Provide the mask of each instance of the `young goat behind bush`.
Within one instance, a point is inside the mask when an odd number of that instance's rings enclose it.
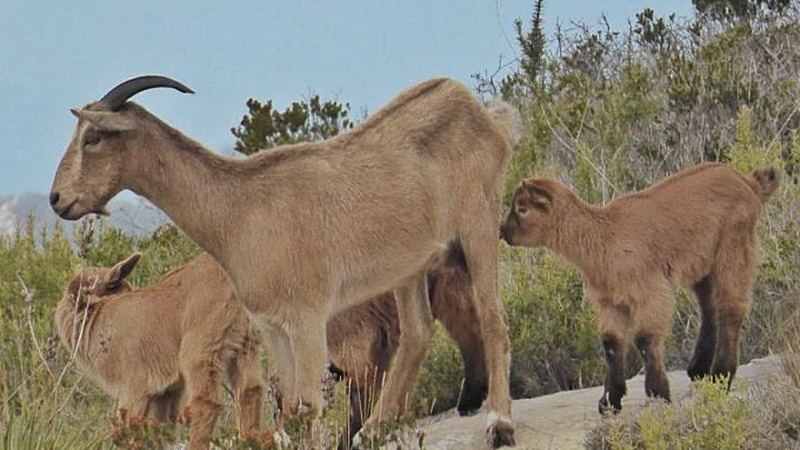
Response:
[[[222,405],[220,390],[223,374],[227,376],[234,392],[238,426],[242,433],[258,429],[261,416],[263,384],[260,366],[258,331],[252,328],[244,310],[233,298],[225,276],[207,256],[197,258],[185,266],[173,271],[157,284],[145,289],[133,290],[125,280],[140,259],[141,254],[135,254],[111,268],[85,268],[70,281],[55,314],[56,328],[63,343],[74,356],[79,367],[124,409],[130,417],[152,416],[163,422],[174,422],[185,400],[191,414],[189,449],[207,448],[212,431]],[[220,289],[227,289],[227,297],[220,293]]]
[[[692,379],[709,375],[720,375],[732,380],[738,364],[738,342],[741,325],[749,307],[756,262],[755,224],[763,204],[779,186],[775,169],[758,169],[747,177],[720,163],[705,163],[683,171],[643,191],[620,197],[602,208],[587,204],[562,184],[552,179],[530,179],[523,181],[514,194],[511,209],[500,231],[501,237],[513,246],[545,246],[562,255],[583,272],[588,296],[598,307],[599,327],[608,367],[604,394],[599,403],[600,412],[621,410],[621,398],[625,395],[624,360],[630,330],[634,331],[634,344],[645,360],[645,387],[647,395],[670,399],[669,385],[663,362],[664,342],[672,317],[672,287],[690,286],[699,301],[702,317],[700,334],[687,372]]]

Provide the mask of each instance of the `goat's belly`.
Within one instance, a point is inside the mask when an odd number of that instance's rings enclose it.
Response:
[[[396,257],[355,268],[348,273],[343,273],[336,294],[337,301],[334,309],[341,309],[364,302],[404,285],[412,278],[422,275],[430,269],[430,265],[442,259],[440,255],[446,246],[434,246],[416,254],[400,255]]]

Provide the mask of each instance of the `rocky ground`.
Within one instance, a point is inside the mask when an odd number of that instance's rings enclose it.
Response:
[[[597,410],[597,403],[604,389],[599,386],[580,390],[563,392],[531,399],[513,401],[512,412],[516,428],[517,449],[583,449],[584,434],[601,419]],[[464,419],[451,411],[428,419],[419,424],[419,432],[424,433],[423,448],[427,450],[460,450],[485,449],[484,438],[485,412]],[[783,375],[780,358],[774,356],[756,360],[738,368],[737,377],[752,383]],[[644,377],[640,374],[628,380],[628,394],[623,400],[623,414],[630,414],[641,408],[647,401],[644,391]],[[669,372],[673,401],[679,401],[690,395],[690,381],[684,371]]]

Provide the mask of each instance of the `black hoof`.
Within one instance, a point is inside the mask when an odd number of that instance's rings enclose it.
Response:
[[[621,411],[621,405],[615,406],[609,402],[606,396],[603,396],[598,403],[598,410],[601,415],[605,415],[609,413],[614,414],[619,414]]]

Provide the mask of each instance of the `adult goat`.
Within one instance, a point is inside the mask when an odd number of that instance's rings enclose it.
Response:
[[[397,353],[376,406],[365,425],[368,430],[381,420],[398,416],[417,373],[433,331],[426,273],[444,262],[449,252],[462,251],[474,293],[473,300],[484,342],[489,377],[487,439],[494,446],[513,443],[509,388],[509,345],[506,319],[497,295],[497,232],[503,175],[513,146],[520,137],[518,112],[499,100],[485,108],[464,85],[448,79],[432,79],[410,88],[351,131],[322,142],[284,146],[241,160],[215,155],[128,99],[137,93],[153,87],[169,87],[191,93],[185,85],[165,77],[144,76],[119,84],[101,99],[73,112],[80,120],[55,176],[49,200],[56,214],[73,221],[91,212],[104,213],[106,202],[125,188],[149,199],[220,263],[232,284],[235,294],[263,330],[290,413],[302,405],[318,411],[321,398],[319,377],[328,358],[325,342],[326,322],[334,313],[394,289],[401,333]]]

